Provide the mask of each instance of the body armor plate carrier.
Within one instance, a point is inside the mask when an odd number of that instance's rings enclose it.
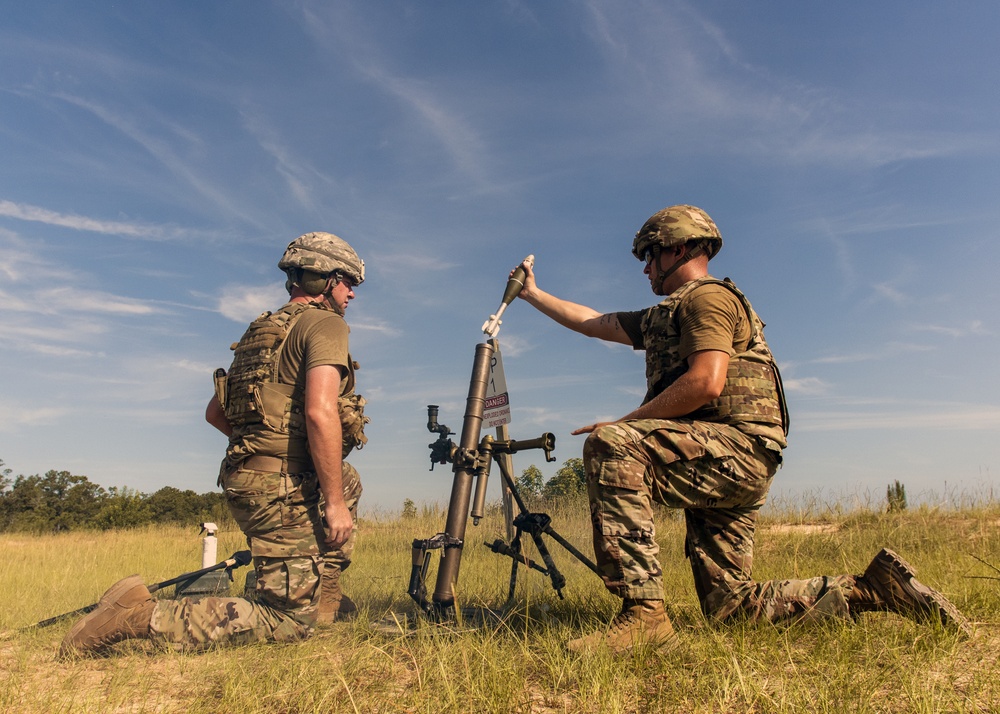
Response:
[[[778,367],[763,335],[764,325],[744,295],[729,279],[721,280],[708,276],[687,283],[646,313],[641,322],[645,342],[647,369],[647,393],[643,403],[647,402],[665,389],[687,370],[687,363],[679,355],[680,337],[676,316],[677,307],[695,288],[708,284],[724,286],[738,298],[749,320],[751,335],[746,350],[730,357],[725,386],[721,395],[689,415],[692,419],[741,425],[745,431],[775,439],[783,448],[788,430],[789,418]]]
[[[234,431],[234,437],[263,429],[272,432],[306,439],[304,411],[304,389],[295,385],[278,383],[277,378],[278,366],[287,336],[306,309],[323,307],[316,303],[291,303],[273,313],[265,312],[252,322],[239,342],[233,346],[234,358],[228,375],[222,370],[216,370],[216,394]],[[344,458],[354,448],[360,448],[367,442],[363,426],[370,420],[364,416],[365,398],[353,392],[355,383],[354,372],[359,366],[349,358],[344,394],[338,399],[342,428]]]

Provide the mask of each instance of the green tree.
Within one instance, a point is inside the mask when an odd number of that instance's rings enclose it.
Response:
[[[40,532],[81,528],[128,528],[152,522],[192,525],[204,522],[213,522],[223,527],[234,523],[224,494],[217,491],[201,494],[168,486],[150,495],[125,487],[105,490],[84,476],[77,476],[65,471],[50,470],[43,476],[18,476],[12,480],[10,471],[0,459],[0,531],[16,530]]]
[[[209,521],[217,522],[214,516],[216,506],[224,501],[224,495],[218,492],[199,495],[191,490],[182,490],[168,486],[161,489],[146,497],[146,501],[151,513],[151,520],[158,523],[175,523],[186,525]]]
[[[49,470],[43,478],[37,475],[16,477],[6,496],[10,527],[21,530],[47,531],[51,530],[60,531],[82,527],[99,511],[107,495],[103,488],[90,482],[86,476],[73,475],[66,471]]]
[[[108,490],[107,496],[101,509],[91,520],[91,525],[104,530],[138,527],[152,522],[152,512],[143,493],[124,487],[120,489],[113,487]]]
[[[566,460],[562,466],[558,469],[553,477],[546,482],[543,491],[544,497],[555,497],[578,496],[586,493],[586,477],[582,458],[575,457]]]
[[[887,487],[887,508],[888,512],[899,512],[907,510],[908,505],[905,487],[899,480],[895,480],[894,483]]]
[[[543,475],[538,467],[533,464],[521,472],[521,473],[515,480],[515,484],[522,496],[537,496],[541,495],[545,484]]]
[[[0,458],[0,531],[6,531],[10,526],[11,512],[8,501],[8,490],[12,483],[10,477],[12,470],[6,467],[5,463]]]
[[[12,483],[9,477],[13,470],[6,468],[5,462],[0,458],[0,497],[4,494]]]

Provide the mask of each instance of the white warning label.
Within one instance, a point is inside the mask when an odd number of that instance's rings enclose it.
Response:
[[[492,357],[484,407],[483,426],[487,428],[497,427],[511,422],[509,398],[503,369],[501,353],[498,345]]]

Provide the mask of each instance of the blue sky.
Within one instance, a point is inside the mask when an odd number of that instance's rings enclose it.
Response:
[[[212,489],[226,440],[202,420],[214,368],[230,363],[229,348],[251,318],[285,299],[277,261],[286,243],[306,231],[331,231],[350,241],[366,261],[368,278],[348,312],[360,389],[368,399],[370,445],[352,459],[365,480],[364,508],[398,509],[404,499],[445,502],[452,480],[445,466],[429,472],[426,404],[441,404],[441,422],[459,429],[480,325],[496,308],[509,269],[531,252],[542,288],[603,311],[639,309],[656,302],[629,247],[645,218],[668,204],[695,203],[714,217],[726,241],[712,274],[732,277],[756,305],[785,376],[792,415],[790,442],[773,494],[883,499],[887,483],[900,479],[912,498],[988,494],[1000,475],[997,287],[1000,168],[1000,65],[995,61],[1000,5],[993,3],[773,3],[599,1],[114,3],[40,0],[6,7],[0,42],[0,329],[0,457],[16,475],[66,469],[107,487]],[[500,336],[513,410],[512,437],[557,436],[556,464],[544,465],[538,452],[517,456],[515,471],[536,462],[546,475],[583,448],[572,428],[631,411],[644,392],[642,354],[571,334],[518,301],[506,313]]]

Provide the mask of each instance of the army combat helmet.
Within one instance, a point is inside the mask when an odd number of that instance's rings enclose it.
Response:
[[[289,276],[285,286],[290,292],[292,285],[299,285],[307,293],[317,295],[323,293],[327,286],[330,277],[345,276],[356,286],[364,282],[365,275],[364,262],[347,242],[333,234],[324,232],[311,232],[298,237],[288,245],[277,266]]]
[[[675,205],[663,209],[649,218],[635,236],[632,252],[637,259],[644,260],[646,251],[652,247],[669,248],[691,241],[701,241],[710,260],[722,249],[723,241],[715,222],[701,209],[690,205]]]

